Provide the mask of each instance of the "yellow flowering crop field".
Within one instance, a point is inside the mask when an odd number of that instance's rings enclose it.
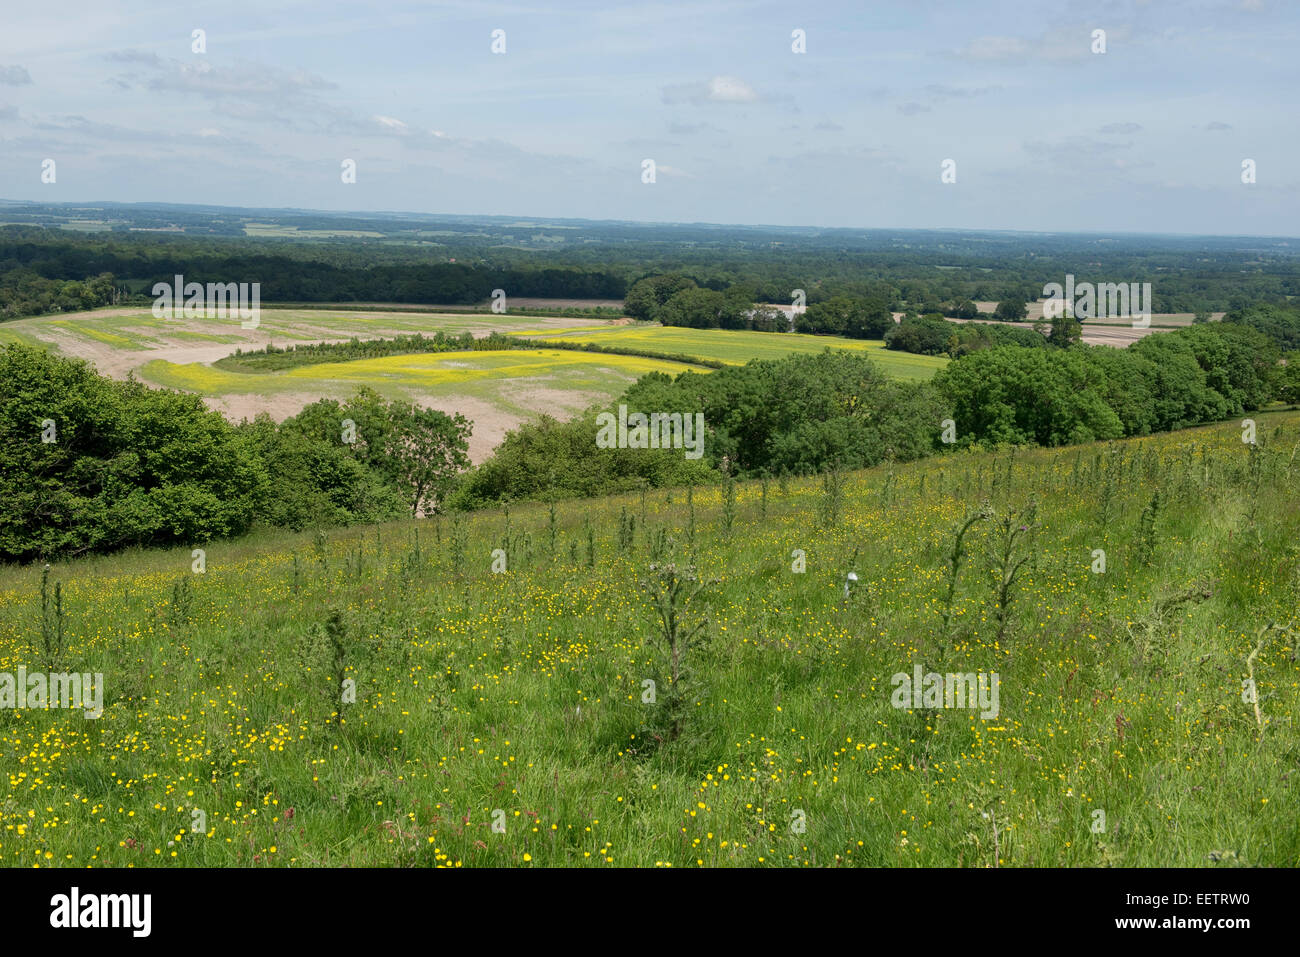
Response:
[[[721,867],[726,866],[1300,866],[1298,610],[1300,413],[1259,414],[1256,446],[1234,422],[1139,440],[1048,450],[964,452],[842,476],[722,485],[521,507],[342,531],[266,532],[236,541],[76,560],[50,568],[44,603],[41,567],[0,568],[0,672],[102,673],[102,710],[0,708],[0,863],[9,866]],[[997,703],[898,699],[910,675],[997,675]],[[676,657],[652,603],[675,584]]]
[[[927,380],[950,361],[945,357],[921,355],[886,349],[883,340],[865,340],[828,336],[734,330],[667,327],[654,323],[638,323],[631,325],[608,325],[573,329],[522,331],[515,334],[542,339],[551,338],[572,342],[589,342],[611,347],[624,347],[670,354],[687,355],[739,365],[754,359],[777,359],[794,354],[818,353],[828,347],[866,354],[890,377],[907,380]]]

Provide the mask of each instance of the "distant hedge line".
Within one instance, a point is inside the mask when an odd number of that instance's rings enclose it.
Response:
[[[263,349],[245,352],[241,350],[216,362],[216,366],[234,371],[274,371],[315,364],[381,357],[390,355],[471,351],[534,350],[544,349],[580,351],[658,359],[711,368],[723,368],[727,363],[678,353],[668,353],[625,346],[525,338],[494,332],[478,339],[468,332],[456,335],[439,332],[429,338],[419,333],[386,339],[362,340],[355,338],[343,343],[298,344],[285,347],[268,346]]]

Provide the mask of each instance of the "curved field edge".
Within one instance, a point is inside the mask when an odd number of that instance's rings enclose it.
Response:
[[[624,382],[654,371],[675,375],[694,367],[686,364],[642,357],[565,350],[482,351],[418,353],[306,365],[274,373],[233,372],[202,363],[177,364],[155,359],[142,367],[140,376],[158,385],[206,394],[245,393],[266,394],[281,390],[300,392],[306,389],[344,384],[369,385],[380,391],[462,389],[467,386],[492,382],[508,385],[511,380],[542,376],[551,379],[562,375],[576,387],[594,387],[612,376]]]

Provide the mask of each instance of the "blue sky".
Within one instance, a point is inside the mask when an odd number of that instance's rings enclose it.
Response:
[[[0,197],[42,201],[156,201],[229,205],[785,225],[1300,235],[1300,4],[1289,0],[950,2],[439,3],[122,0],[17,5],[10,1],[0,36]],[[340,182],[345,157],[357,161],[357,183]],[[57,182],[41,183],[41,163],[56,160]],[[956,183],[939,181],[944,159],[956,161]],[[206,54],[192,52],[192,30],[206,30]],[[642,161],[657,163],[656,183],[641,183]],[[1244,159],[1256,162],[1256,183],[1240,182]],[[806,54],[791,51],[794,29],[806,31]],[[491,53],[494,29],[505,30],[506,53]],[[1106,30],[1106,53],[1091,53],[1096,29]]]

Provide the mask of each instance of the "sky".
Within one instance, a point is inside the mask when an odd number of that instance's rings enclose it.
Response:
[[[341,2],[337,0],[71,0],[48,4],[0,2],[0,198],[47,202],[162,202],[265,207],[865,228],[946,228],[1296,236],[1300,233],[1300,4],[1295,0],[1125,0],[768,2]],[[355,182],[343,182],[345,160],[355,162]],[[1256,181],[1242,182],[1248,159]],[[41,180],[53,159],[54,183]]]

